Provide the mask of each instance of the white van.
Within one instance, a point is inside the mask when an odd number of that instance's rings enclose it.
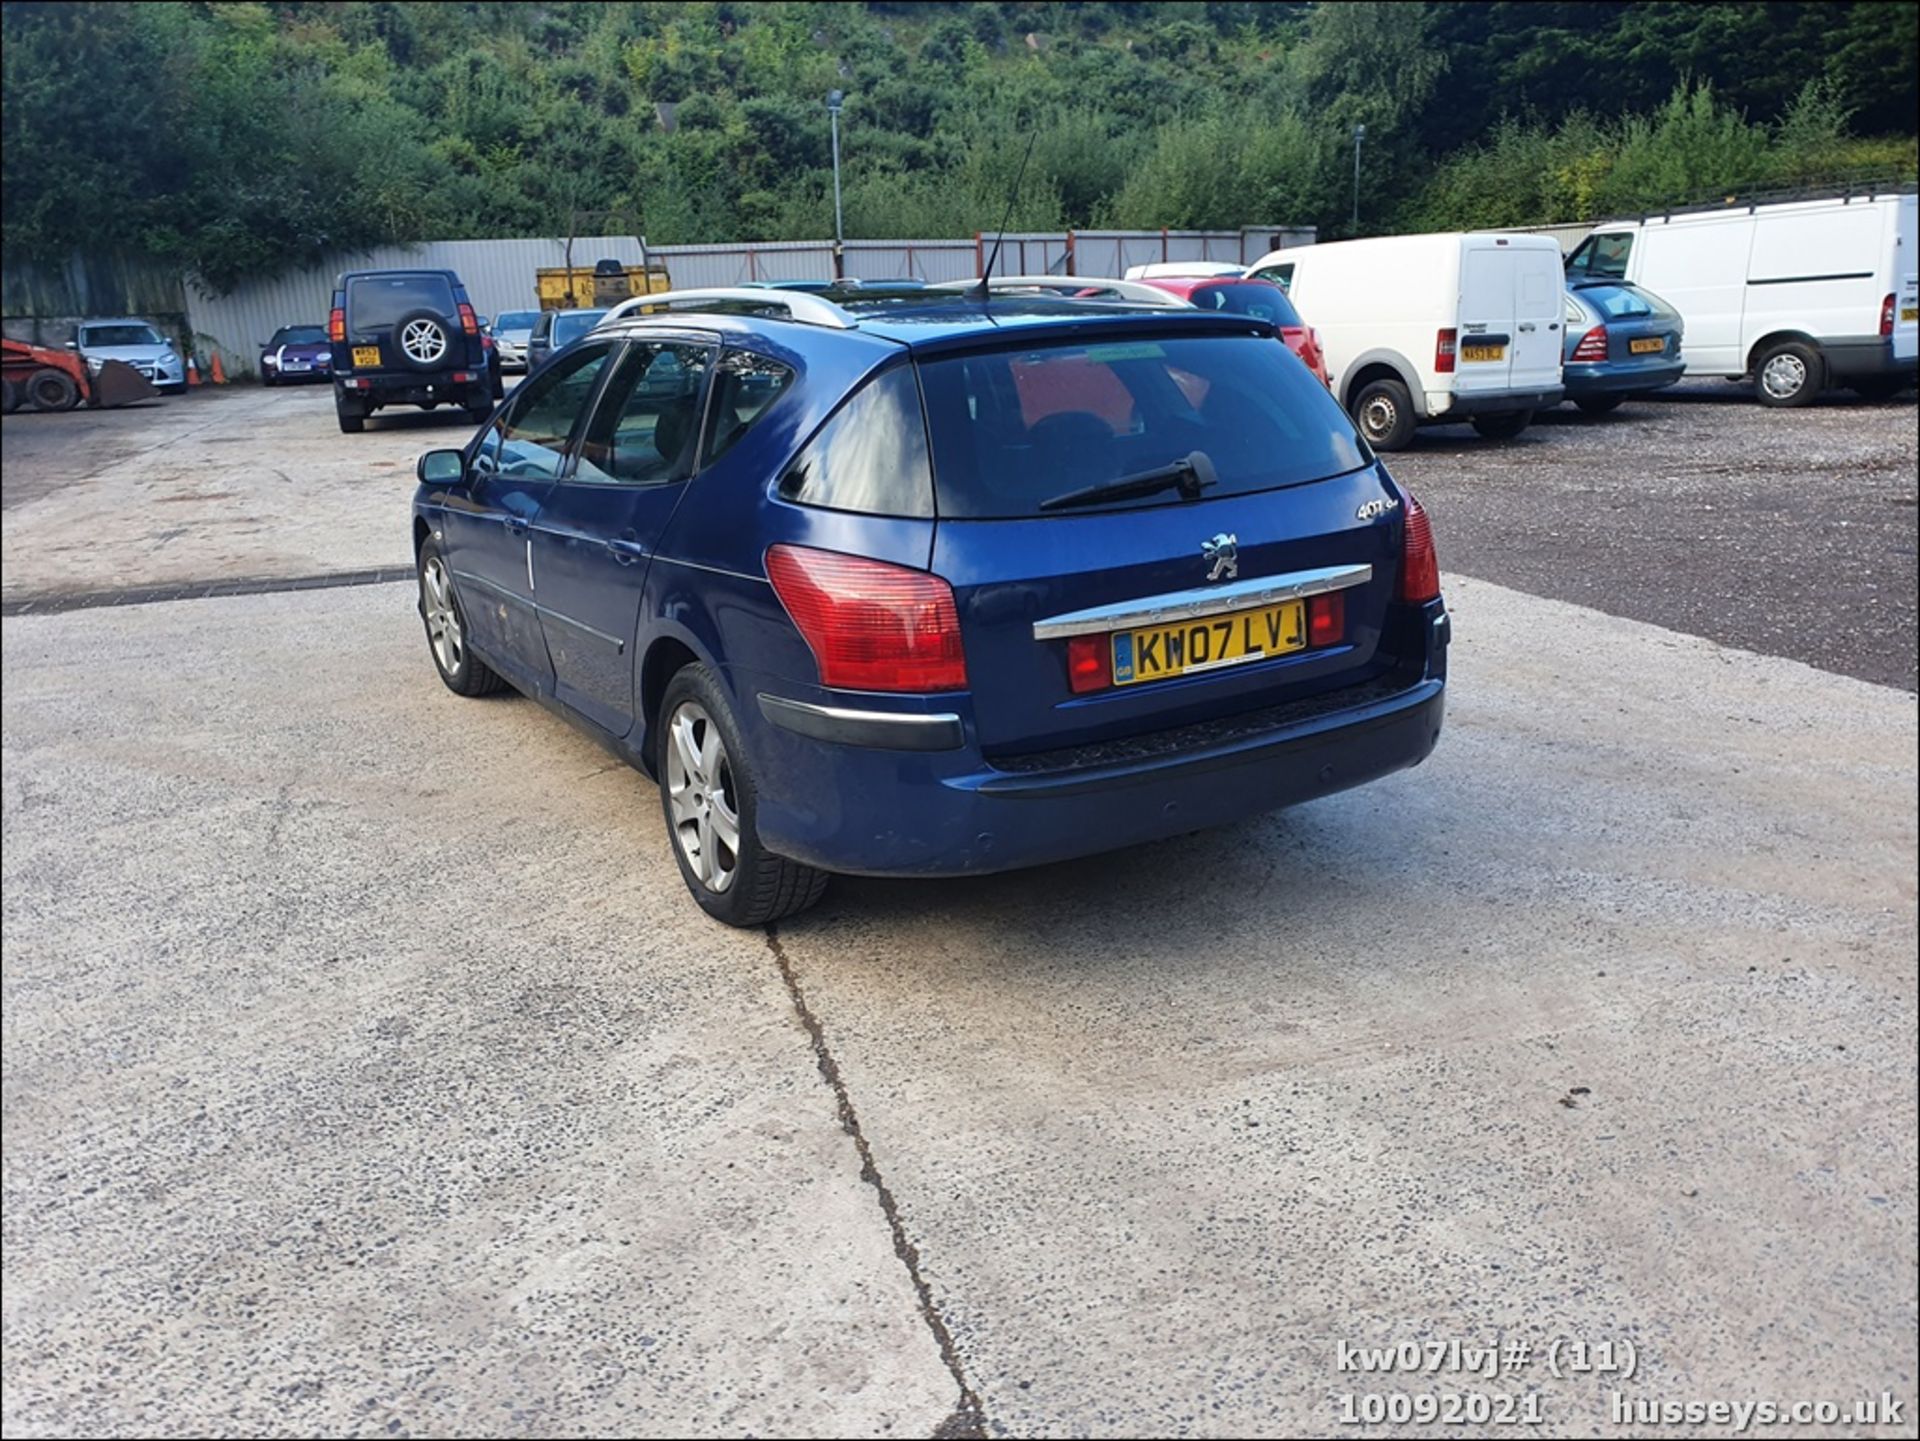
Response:
[[[1552,407],[1562,399],[1563,269],[1559,244],[1549,236],[1452,233],[1398,236],[1314,245],[1271,252],[1247,271],[1282,285],[1319,336],[1333,390],[1376,450],[1405,447],[1418,425],[1469,421],[1486,437],[1509,438],[1527,427],[1535,410]]]
[[[1920,302],[1916,297],[1916,195],[1909,193],[1826,198],[1715,209],[1602,224],[1568,256],[1568,275],[1623,278],[1656,292],[1681,312],[1685,323],[1687,376],[1754,377],[1758,400],[1773,406],[1810,404],[1828,383],[1848,386],[1871,398],[1882,398],[1915,381]]]

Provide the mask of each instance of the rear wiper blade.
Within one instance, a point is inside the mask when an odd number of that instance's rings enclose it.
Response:
[[[1203,491],[1219,483],[1215,467],[1204,451],[1195,450],[1162,466],[1140,473],[1057,495],[1040,502],[1039,510],[1048,511],[1155,494],[1169,488],[1177,488],[1184,499],[1198,499]]]

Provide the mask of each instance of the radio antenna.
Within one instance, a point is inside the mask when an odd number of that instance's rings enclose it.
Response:
[[[991,255],[988,260],[974,296],[984,304],[989,300],[991,294],[989,281],[994,272],[1021,183],[1037,137],[1037,128],[1030,132],[1029,142],[1015,177]]]

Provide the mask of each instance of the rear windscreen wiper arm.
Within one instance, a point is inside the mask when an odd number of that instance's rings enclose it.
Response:
[[[1040,502],[1039,509],[1045,511],[1150,495],[1175,487],[1185,499],[1198,499],[1202,491],[1218,483],[1217,471],[1204,451],[1196,450],[1187,455],[1148,471],[1057,495]]]

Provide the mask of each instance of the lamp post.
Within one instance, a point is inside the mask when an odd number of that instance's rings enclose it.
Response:
[[[833,254],[835,279],[844,278],[844,244],[838,128],[838,122],[844,98],[843,92],[837,89],[829,92],[825,103],[831,120],[835,236]]]
[[[1361,150],[1366,131],[1365,124],[1356,124],[1353,129],[1354,159],[1352,226],[1353,233],[1357,236],[1359,224]]]

